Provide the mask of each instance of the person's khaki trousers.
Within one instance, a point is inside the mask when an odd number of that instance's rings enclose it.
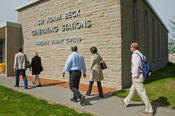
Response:
[[[124,100],[124,101],[126,104],[127,106],[129,104],[132,98],[136,91],[137,91],[139,95],[145,104],[146,105],[146,109],[145,112],[153,112],[152,106],[149,100],[147,95],[146,94],[146,90],[145,90],[143,82],[144,82],[144,79],[142,74],[141,74],[137,77],[132,79],[133,84],[132,85],[130,89],[130,91],[128,95]]]
[[[35,82],[37,80],[39,84],[41,84],[40,81],[39,75],[37,75],[39,74],[35,75]]]

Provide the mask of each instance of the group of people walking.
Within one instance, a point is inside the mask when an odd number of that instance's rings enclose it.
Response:
[[[69,72],[69,86],[73,93],[73,98],[71,98],[71,101],[75,102],[79,102],[77,101],[80,100],[80,104],[83,105],[85,100],[85,96],[80,93],[79,90],[79,85],[82,73],[84,78],[86,77],[86,67],[84,59],[84,57],[78,53],[78,49],[77,46],[72,46],[71,49],[72,53],[69,55],[64,68],[63,71],[63,77],[64,77],[66,72]],[[90,51],[92,55],[90,65],[91,72],[90,70],[90,76],[89,87],[86,95],[88,95],[90,96],[94,81],[98,82],[97,83],[98,88],[99,92],[99,97],[104,97],[101,83],[101,80],[103,80],[103,76],[102,69],[100,63],[103,62],[103,61],[101,57],[97,52],[97,48],[93,46],[93,47],[90,48]],[[27,56],[23,53],[23,49],[21,48],[20,48],[18,53],[15,56],[14,67],[16,74],[16,83],[15,87],[19,87],[19,75],[22,74],[24,82],[25,89],[29,88],[28,87],[28,82],[26,76],[26,66],[28,62]],[[37,52],[34,52],[34,56],[31,61],[31,65],[32,75],[35,75],[35,80],[31,82],[33,82],[33,84],[35,84],[37,79],[39,85],[37,86],[41,86],[41,83],[39,77],[40,72],[42,71],[41,58],[39,57]]]
[[[141,113],[152,115],[153,115],[153,110],[150,102],[146,93],[146,91],[143,84],[144,80],[142,72],[142,65],[141,63],[142,59],[146,60],[145,56],[140,52],[138,51],[139,47],[138,43],[135,42],[131,44],[130,49],[132,53],[131,63],[132,83],[129,94],[128,95],[125,99],[121,99],[121,101],[125,107],[129,107],[128,106],[135,92],[137,91],[139,95],[145,103],[146,107],[145,111]],[[85,96],[80,93],[79,89],[79,85],[82,74],[85,79],[86,75],[86,67],[84,59],[84,57],[78,53],[78,49],[77,46],[72,46],[71,49],[72,52],[68,57],[64,67],[62,76],[64,77],[66,72],[69,72],[69,84],[70,88],[73,93],[73,97],[69,100],[76,102],[80,101],[80,105],[85,105]],[[97,50],[98,49],[94,46],[90,48],[91,57],[90,66],[90,74],[89,87],[87,91],[86,95],[90,96],[94,81],[98,82],[97,83],[99,93],[99,97],[104,97],[101,82],[104,79],[102,69],[101,62],[103,62],[102,57],[98,54]],[[19,49],[19,54],[18,52],[15,56],[15,62],[14,66],[16,73],[16,85],[14,86],[19,86],[19,76],[20,72],[23,76],[25,89],[26,88],[28,87],[27,80],[25,72],[25,62],[27,59],[26,55],[23,53],[22,49]],[[41,84],[39,79],[39,75],[41,71],[41,59],[35,51],[35,55],[32,59],[31,64],[32,70],[32,74],[35,75],[35,80],[38,80],[40,86]]]
[[[28,89],[28,81],[26,77],[26,69],[29,68],[30,68],[31,71],[32,69],[32,75],[35,75],[34,81],[32,81],[34,85],[35,83],[36,85],[36,80],[38,81],[38,85],[36,86],[41,86],[41,83],[39,77],[40,72],[43,70],[41,63],[41,58],[39,57],[37,52],[34,52],[33,55],[34,55],[31,61],[31,65],[30,62],[28,60],[27,56],[23,53],[23,49],[21,48],[19,48],[19,52],[15,55],[14,64],[14,71],[16,74],[16,82],[15,87],[19,87],[19,75],[21,74],[23,76],[24,84],[24,88],[27,89]]]
[[[68,58],[65,65],[63,72],[63,78],[66,72],[69,72],[69,84],[70,88],[73,93],[73,98],[71,98],[71,101],[76,102],[78,102],[78,98],[80,100],[80,104],[83,105],[84,105],[85,101],[85,96],[80,93],[78,89],[79,89],[79,87],[80,79],[83,72],[83,74],[84,79],[86,76],[86,67],[84,59],[84,57],[78,53],[78,49],[77,46],[72,46],[71,48],[72,52],[68,57]],[[100,65],[100,63],[102,60],[101,56],[97,53],[97,48],[93,46],[93,47],[90,48],[91,55],[92,53],[90,64],[90,76],[89,87],[87,93],[85,94],[90,96],[92,88],[94,81],[97,81],[98,89],[99,93],[99,97],[104,97],[103,94],[103,92],[101,84],[101,80],[103,80],[103,76],[102,69]]]

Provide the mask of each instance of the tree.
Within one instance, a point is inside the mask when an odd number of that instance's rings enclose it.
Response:
[[[174,18],[171,20],[169,20],[170,23],[169,24],[171,28],[170,34],[171,34],[173,39],[175,39],[175,15]]]
[[[168,46],[169,52],[175,52],[175,17],[174,15],[173,19],[169,19],[170,33],[169,32]]]

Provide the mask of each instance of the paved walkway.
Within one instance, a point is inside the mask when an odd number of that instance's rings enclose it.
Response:
[[[49,85],[52,86],[50,85],[64,88],[69,88],[69,83],[65,81],[53,80],[50,79],[40,78],[41,83],[46,86],[47,85]],[[116,91],[116,89],[114,88],[109,88],[103,87],[103,92],[104,94],[108,94]],[[79,87],[80,91],[87,91],[88,89],[88,85],[86,84],[80,84]],[[98,91],[97,86],[94,84],[92,91],[92,93],[96,93],[97,95]],[[27,76],[28,81],[30,81],[30,83],[33,79],[33,77],[31,76]],[[21,75],[20,78],[21,79],[22,79]],[[16,76],[12,77],[15,78],[15,77]]]
[[[29,94],[30,94],[33,96],[40,97],[40,98],[49,100],[56,103],[62,104],[71,108],[81,110],[87,112],[89,112],[98,116],[145,116],[141,113],[139,113],[145,109],[144,104],[138,103],[134,104],[127,108],[126,108],[120,103],[120,99],[116,97],[114,97],[109,93],[104,96],[106,97],[102,99],[97,96],[97,94],[93,94],[93,95],[89,97],[88,95],[86,98],[86,106],[80,106],[80,104],[78,103],[74,103],[70,101],[70,97],[72,97],[72,93],[69,89],[61,87],[56,86],[52,86],[55,84],[46,84],[41,87],[35,87],[30,81],[29,84],[29,89],[24,89],[23,82],[24,81],[20,81],[20,87],[16,88],[14,86],[15,80],[14,78],[6,77],[2,75],[0,75],[0,85],[22,92]],[[175,110],[168,109],[160,107],[153,106],[155,114],[155,116],[175,116]],[[85,92],[81,92],[84,93],[85,95]]]

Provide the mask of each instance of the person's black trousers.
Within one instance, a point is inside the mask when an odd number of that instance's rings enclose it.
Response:
[[[79,85],[81,77],[81,71],[79,70],[72,70],[74,71],[69,71],[69,84],[70,88],[73,93],[73,98],[75,99],[83,97],[82,96],[78,89],[79,89]]]

